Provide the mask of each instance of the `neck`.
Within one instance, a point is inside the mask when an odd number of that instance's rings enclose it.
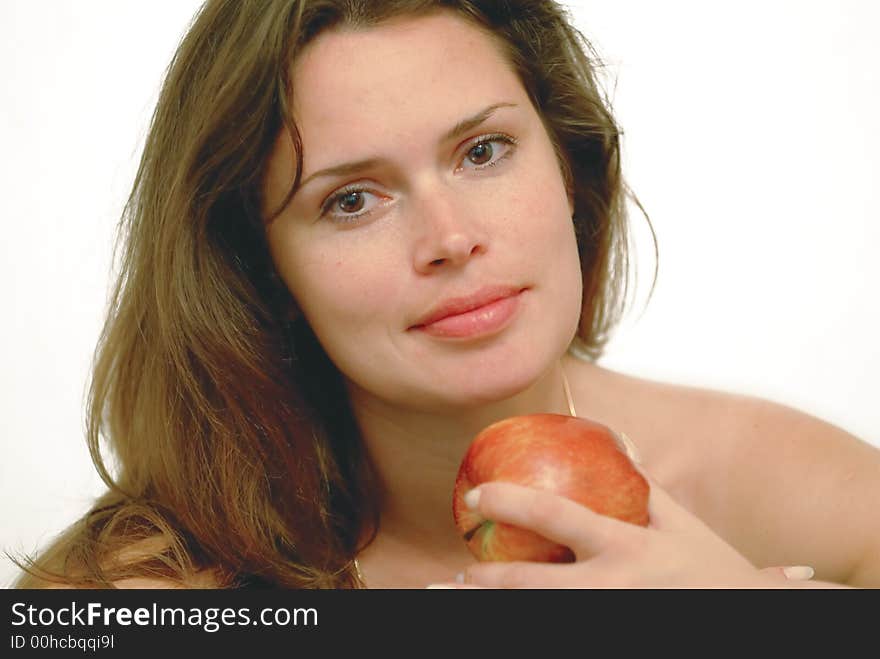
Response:
[[[403,546],[431,548],[432,553],[463,551],[463,545],[455,528],[451,512],[453,487],[461,459],[475,436],[490,423],[515,415],[538,413],[570,414],[574,411],[562,363],[559,359],[531,386],[509,398],[450,412],[425,411],[392,404],[367,395],[361,390],[351,387],[352,405],[367,452],[376,469],[382,489],[381,520],[380,535]]]

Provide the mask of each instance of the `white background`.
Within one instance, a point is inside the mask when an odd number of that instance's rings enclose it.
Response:
[[[729,4],[688,1],[587,0],[569,3],[581,28],[608,62],[605,80],[624,134],[624,172],[649,214],[659,239],[659,278],[651,303],[643,307],[655,263],[646,221],[633,209],[640,266],[636,308],[611,346],[604,365],[646,377],[761,396],[799,408],[880,446],[880,348],[879,266],[873,256],[880,239],[878,184],[880,180],[880,43],[876,38],[880,4],[856,0],[813,2],[752,0]],[[81,514],[101,489],[83,442],[83,405],[91,356],[101,326],[110,279],[114,228],[129,188],[164,68],[198,3],[179,0],[156,2],[4,0],[0,5],[0,211],[3,229],[0,287],[2,294],[0,409],[3,455],[0,464],[0,549],[33,551]],[[0,563],[0,586],[12,580],[13,566]]]

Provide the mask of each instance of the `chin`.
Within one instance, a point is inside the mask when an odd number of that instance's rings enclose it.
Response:
[[[364,394],[386,400],[390,403],[442,414],[457,414],[462,411],[511,399],[527,391],[547,375],[565,353],[577,329],[579,308],[573,309],[535,305],[515,326],[509,327],[505,333],[482,342],[459,346],[439,346],[420,340],[414,349],[395,356],[386,368],[376,371],[377,364],[371,360],[355,379]],[[549,323],[550,317],[559,322]]]
[[[547,351],[542,353],[536,350],[514,359],[509,356],[504,356],[496,360],[485,359],[471,364],[450,365],[444,374],[430,379],[425,385],[434,389],[438,398],[442,398],[446,406],[458,408],[471,408],[495,403],[515,397],[535,385],[553,367],[558,356],[555,352]],[[563,353],[566,348],[562,348],[559,354]]]

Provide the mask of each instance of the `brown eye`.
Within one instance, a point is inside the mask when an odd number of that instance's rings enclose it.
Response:
[[[473,147],[468,153],[468,157],[471,162],[478,165],[481,165],[491,161],[494,151],[490,142],[481,142]]]
[[[355,213],[361,210],[364,206],[364,196],[362,192],[358,191],[354,191],[343,195],[339,197],[338,205],[339,209],[347,213]]]

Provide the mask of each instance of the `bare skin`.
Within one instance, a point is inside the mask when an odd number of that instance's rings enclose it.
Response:
[[[840,585],[880,587],[880,553],[872,550],[878,540],[872,502],[880,495],[880,452],[843,431],[803,413],[759,399],[645,380],[606,369],[568,355],[563,359],[579,416],[594,419],[626,433],[637,446],[642,469],[679,504],[706,524],[763,573],[751,587]],[[359,559],[368,587],[423,588],[430,582],[450,584],[474,562],[460,539],[429,543],[427,535],[407,542],[392,533],[382,533]],[[804,584],[786,582],[772,566],[809,565],[815,569],[815,580]],[[842,483],[848,488],[849,514],[841,515],[838,509]],[[827,468],[828,451],[834,451],[836,469],[819,472],[819,466]],[[842,549],[838,539],[845,535],[851,542]],[[791,451],[797,445],[797,458]]]
[[[880,529],[873,506],[880,498],[880,452],[839,429],[800,412],[757,399],[648,381],[590,364],[564,353],[579,322],[582,278],[572,225],[572,208],[551,143],[517,76],[485,34],[447,14],[391,22],[362,31],[332,31],[316,38],[294,68],[295,108],[304,143],[304,187],[267,231],[278,272],[348,384],[354,414],[385,491],[379,536],[358,558],[368,587],[422,588],[431,583],[451,583],[463,572],[471,586],[500,587],[773,587],[790,585],[767,567],[810,564],[817,571],[814,584],[880,586]],[[539,412],[568,413],[561,379],[565,369],[578,413],[625,433],[637,446],[643,472],[652,482],[650,529],[614,523],[562,498],[498,483],[481,487],[480,513],[526,527],[571,546],[579,560],[572,565],[475,564],[454,526],[450,498],[460,459],[478,430],[506,416]],[[468,293],[491,282],[525,287],[518,314],[504,330],[484,340],[453,342],[414,329],[437,300]],[[294,169],[289,139],[282,134],[266,182],[270,206],[284,197]]]
[[[755,578],[743,587],[880,587],[880,565],[873,503],[878,497],[879,451],[843,431],[799,411],[759,399],[641,379],[580,360],[568,354],[562,359],[579,416],[596,420],[625,433],[636,445],[641,470],[682,508],[705,524],[755,567]],[[462,587],[455,580],[457,574],[468,574],[476,564],[452,525],[451,491],[457,462],[449,461],[445,477],[449,484],[441,493],[438,520],[405,530],[386,522],[375,541],[358,557],[362,573],[369,588],[424,588],[430,584]],[[815,569],[815,579],[802,582],[787,580],[778,566],[809,565]],[[119,588],[169,588],[180,584],[145,578],[117,582]],[[206,571],[187,587],[209,588],[215,585]],[[847,514],[841,514],[839,498],[850,502]],[[836,468],[829,468],[827,456],[833,451]],[[839,537],[850,539],[841,545]]]

